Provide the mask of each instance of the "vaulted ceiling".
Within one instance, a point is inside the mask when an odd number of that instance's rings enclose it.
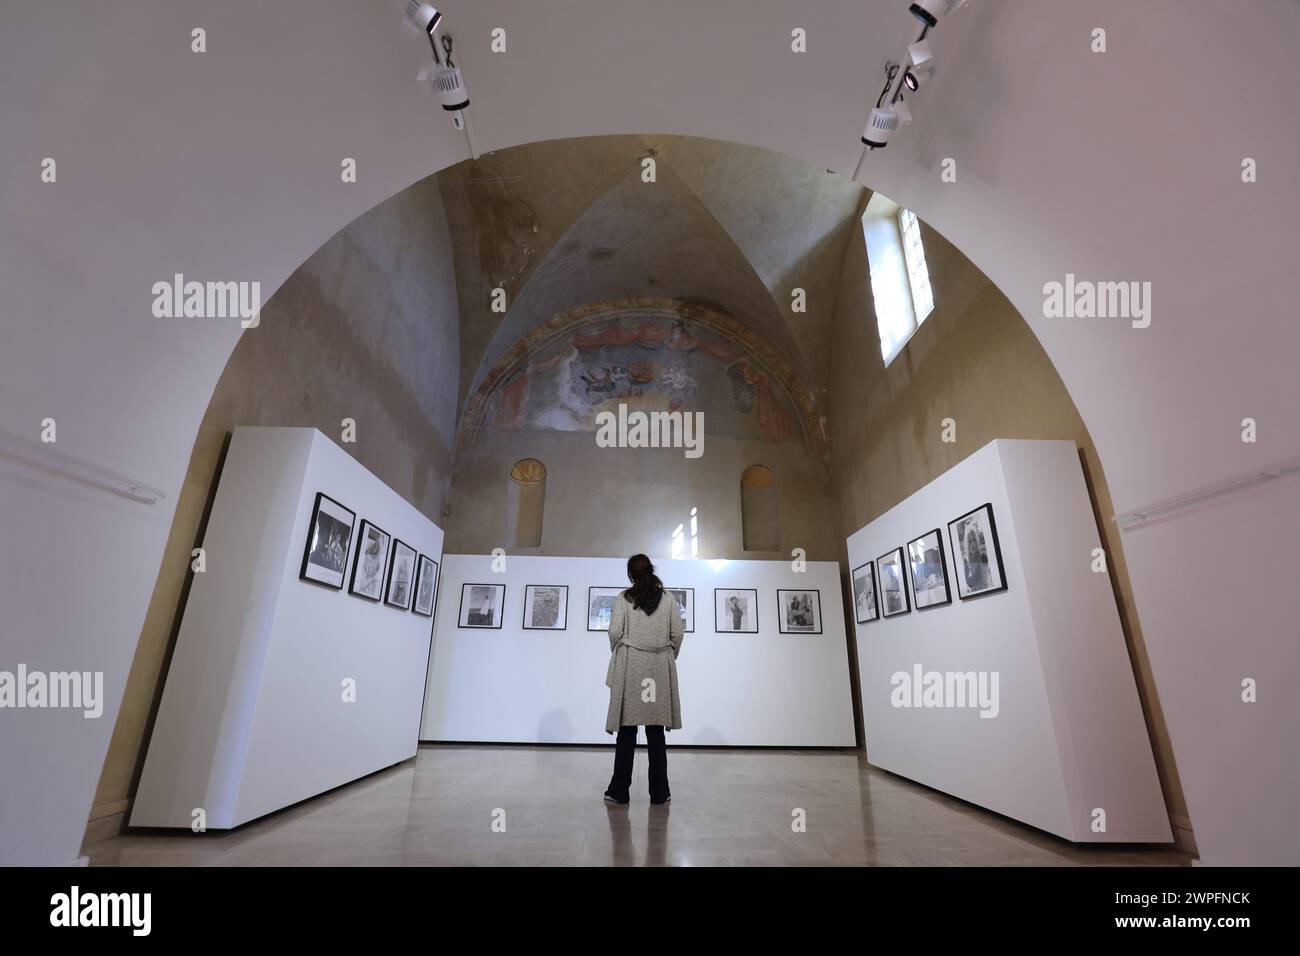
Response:
[[[555,317],[602,301],[648,297],[677,301],[728,315],[777,351],[823,413],[829,366],[830,329],[843,254],[869,192],[862,187],[805,161],[747,146],[691,137],[630,135],[547,141],[498,151],[451,167],[438,175],[453,241],[461,323],[460,389],[462,413],[495,365],[532,332]],[[493,289],[504,289],[506,311],[494,311]],[[804,289],[805,311],[795,311],[793,289]],[[654,182],[643,179],[645,158],[654,158]]]

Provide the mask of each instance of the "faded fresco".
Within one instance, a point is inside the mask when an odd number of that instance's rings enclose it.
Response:
[[[487,418],[495,428],[570,431],[596,431],[596,414],[626,404],[629,411],[704,411],[709,434],[745,439],[786,440],[798,437],[795,412],[782,386],[740,349],[703,325],[676,318],[622,316],[583,327],[530,356],[525,366],[494,392]]]

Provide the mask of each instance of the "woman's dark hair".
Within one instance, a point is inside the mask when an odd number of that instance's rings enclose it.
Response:
[[[634,608],[641,609],[648,615],[654,613],[663,597],[664,588],[660,579],[656,576],[654,566],[645,554],[637,554],[628,559],[627,566],[627,573],[632,586],[623,593],[633,604]]]

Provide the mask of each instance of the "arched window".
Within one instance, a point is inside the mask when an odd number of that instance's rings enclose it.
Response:
[[[533,457],[517,461],[510,473],[507,507],[507,525],[512,547],[537,547],[541,545],[547,471],[543,463]]]
[[[780,549],[779,512],[775,474],[767,467],[762,465],[751,465],[743,471],[741,478],[742,528],[743,549],[747,551],[775,551]]]
[[[914,315],[918,327],[931,313],[934,306],[933,295],[921,235],[920,221],[912,211],[904,208],[899,211],[899,228],[912,298]]]
[[[920,221],[910,210],[900,207],[882,194],[876,192],[869,201],[862,219],[870,272],[870,280],[883,360],[886,366],[900,353],[912,335],[933,311],[934,297],[922,242]]]

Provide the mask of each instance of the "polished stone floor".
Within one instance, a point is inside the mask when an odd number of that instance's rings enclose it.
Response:
[[[638,750],[631,806],[617,807],[601,799],[612,766],[612,749],[443,745],[421,748],[416,758],[229,833],[131,833],[85,847],[92,866],[137,865],[396,865],[1188,865],[1189,857],[1171,848],[1077,846],[868,766],[858,751],[755,751],[668,749],[673,801],[666,807],[648,806],[644,747]],[[806,831],[794,832],[794,810],[803,809]]]

